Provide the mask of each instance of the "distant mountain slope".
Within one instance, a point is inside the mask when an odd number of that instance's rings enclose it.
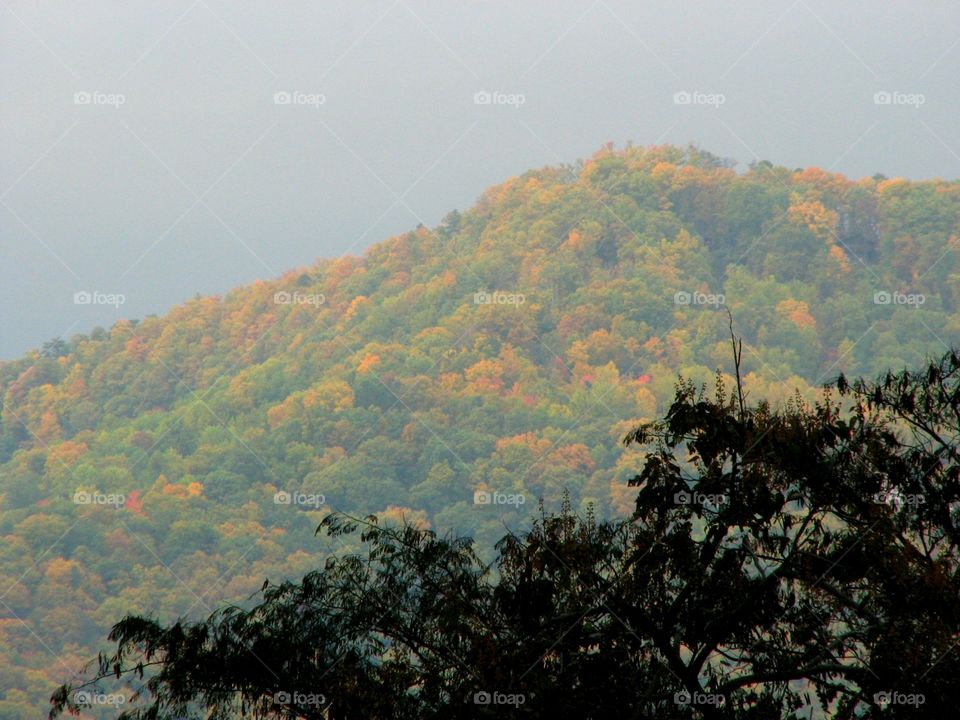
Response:
[[[678,373],[701,380],[730,365],[727,307],[745,341],[744,369],[750,394],[775,400],[844,372],[867,375],[913,363],[959,341],[960,182],[845,178],[813,168],[795,171],[760,163],[740,174],[711,154],[690,147],[604,149],[582,164],[531,171],[488,190],[471,210],[451,213],[435,230],[422,227],[374,246],[364,256],[329,260],[213,298],[196,299],[166,314],[47,344],[40,353],[0,366],[0,694],[0,716],[16,718],[89,657],[111,621],[132,609],[170,616],[198,613],[255,591],[266,577],[294,576],[319,562],[322,542],[311,537],[317,519],[329,507],[360,513],[408,514],[489,541],[534,513],[538,498],[555,505],[566,491],[576,508],[592,501],[600,514],[628,512],[632,503],[624,483],[639,463],[618,441],[634,423],[664,410]]]

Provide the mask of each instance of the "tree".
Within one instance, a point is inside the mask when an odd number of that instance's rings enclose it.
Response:
[[[58,358],[70,354],[70,347],[68,343],[58,336],[48,341],[44,342],[41,348],[41,357],[46,358]]]
[[[649,448],[642,470],[630,483],[638,489],[633,517],[612,523],[574,515],[567,503],[559,515],[542,514],[527,533],[503,538],[494,565],[482,564],[468,539],[443,537],[408,522],[397,527],[330,514],[319,527],[339,539],[361,530],[367,553],[335,557],[297,583],[264,584],[262,601],[251,609],[226,608],[202,622],[165,625],[147,617],[126,617],[113,628],[114,654],[102,657],[86,688],[109,677],[146,679],[146,696],[121,718],[207,717],[304,718],[418,718],[592,716],[683,718],[788,718],[798,709],[817,706],[830,717],[902,716],[917,712],[944,717],[960,692],[957,518],[960,501],[960,358],[952,352],[923,371],[888,375],[879,383],[836,381],[836,388],[851,401],[845,410],[827,394],[811,408],[798,398],[776,412],[764,403],[748,407],[740,384],[728,395],[719,372],[713,397],[682,379],[666,417],[630,432],[625,441]],[[75,688],[63,685],[52,698],[51,717],[77,709]]]

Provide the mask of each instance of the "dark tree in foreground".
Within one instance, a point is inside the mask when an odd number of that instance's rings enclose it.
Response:
[[[960,360],[953,352],[921,372],[890,375],[877,384],[836,382],[841,398],[808,406],[798,399],[775,411],[766,405],[748,406],[738,388],[728,396],[720,379],[712,396],[682,381],[665,419],[632,432],[625,440],[648,447],[632,519],[605,523],[564,513],[541,517],[525,535],[504,537],[492,567],[481,563],[468,540],[441,537],[411,526],[393,528],[332,514],[320,527],[334,536],[360,532],[368,553],[336,559],[296,583],[264,586],[262,602],[251,610],[227,608],[203,622],[162,625],[147,618],[127,617],[109,635],[116,647],[85,685],[62,688],[54,695],[52,717],[77,708],[77,696],[114,677],[146,685],[124,718],[480,718],[484,717],[739,718],[828,717],[947,717],[960,697],[960,585],[958,579]]]

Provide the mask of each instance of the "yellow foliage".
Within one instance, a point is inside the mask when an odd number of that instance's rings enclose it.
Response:
[[[303,407],[309,411],[318,407],[332,411],[348,409],[353,407],[355,398],[353,390],[344,380],[332,379],[322,382],[305,392],[302,397]]]
[[[637,405],[643,417],[648,420],[652,420],[656,413],[657,401],[653,393],[646,387],[641,386],[637,391],[635,397]]]
[[[814,236],[825,242],[829,242],[835,235],[838,219],[837,213],[824,207],[819,201],[808,201],[791,205],[788,212],[791,222],[806,226]]]
[[[45,578],[51,582],[69,584],[73,571],[77,566],[77,562],[61,557],[57,557],[50,560],[45,569]]]
[[[496,444],[496,450],[501,451],[513,446],[525,447],[532,451],[538,457],[549,451],[553,444],[549,439],[538,437],[533,431],[513,436],[499,439]]]
[[[399,524],[406,522],[422,530],[428,530],[431,526],[426,511],[420,510],[414,510],[408,507],[396,506],[391,505],[381,512],[377,513],[377,517],[382,521],[386,521],[390,523]]]
[[[909,181],[903,178],[891,178],[880,182],[877,186],[877,193],[881,196],[901,188],[909,187]]]

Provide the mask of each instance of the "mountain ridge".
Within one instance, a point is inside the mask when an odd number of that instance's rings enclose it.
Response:
[[[580,163],[532,170],[486,190],[471,209],[451,212],[434,230],[422,226],[374,245],[361,255],[327,259],[214,296],[191,300],[168,312],[48,344],[31,356],[0,364],[0,587],[10,588],[0,609],[0,645],[9,650],[0,672],[34,701],[89,657],[113,619],[133,610],[168,618],[247,597],[269,576],[297,577],[334,549],[311,535],[319,519],[330,508],[394,518],[400,515],[476,537],[480,546],[525,523],[539,499],[609,515],[629,512],[633,499],[625,480],[638,469],[640,451],[619,444],[631,426],[664,412],[679,372],[698,383],[731,369],[727,308],[744,343],[744,381],[752,396],[784,401],[797,387],[807,398],[838,372],[869,375],[917,362],[960,340],[955,298],[960,298],[960,182],[852,179],[813,168],[791,170],[759,162],[739,174],[728,162],[694,147],[606,148]]]

